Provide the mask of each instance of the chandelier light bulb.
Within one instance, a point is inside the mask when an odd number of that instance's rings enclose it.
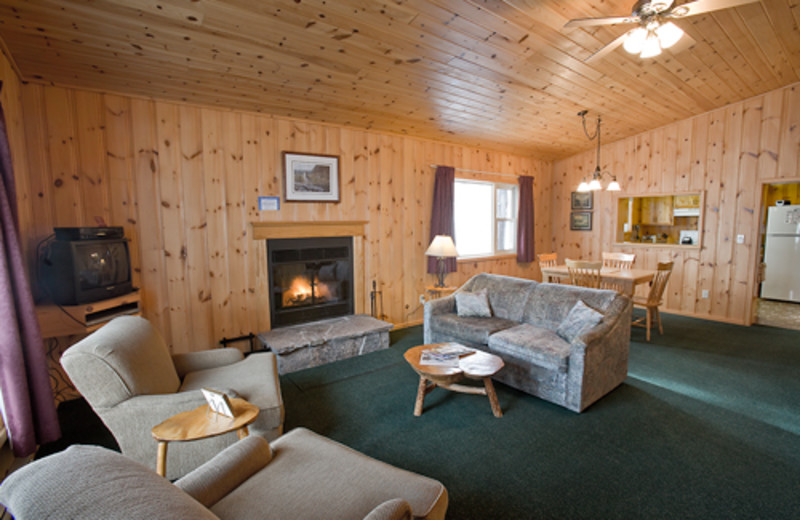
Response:
[[[656,29],[655,31],[662,49],[666,49],[671,47],[677,43],[685,32],[672,22],[667,22]]]
[[[642,51],[647,35],[647,30],[642,27],[640,27],[630,31],[624,41],[623,48],[629,53],[634,54],[638,54]]]
[[[648,58],[658,56],[661,52],[661,48],[658,37],[656,36],[654,32],[649,32],[643,46],[640,56],[642,58]]]
[[[596,179],[592,179],[588,185],[588,190],[591,191],[601,190],[602,186],[599,180],[595,178]]]
[[[611,182],[606,189],[608,191],[621,191],[621,188],[615,177],[614,177]]]
[[[581,182],[577,188],[576,192],[586,192],[590,191],[589,186],[589,185],[585,180]]]

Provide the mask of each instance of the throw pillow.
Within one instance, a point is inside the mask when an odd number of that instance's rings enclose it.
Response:
[[[599,323],[603,319],[603,314],[589,307],[580,299],[572,308],[566,317],[559,326],[556,333],[565,340],[570,343],[575,339]]]
[[[489,305],[487,288],[473,292],[459,292],[455,293],[457,312],[458,317],[491,317],[492,313]]]

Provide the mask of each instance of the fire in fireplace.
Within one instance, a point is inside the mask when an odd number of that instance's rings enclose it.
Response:
[[[317,238],[267,240],[271,295],[270,300],[271,322],[273,328],[338,316],[353,314],[352,276],[352,237],[321,237]]]

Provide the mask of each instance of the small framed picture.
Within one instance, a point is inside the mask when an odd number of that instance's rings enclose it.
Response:
[[[570,230],[587,230],[587,231],[592,229],[592,212],[586,211],[573,211],[570,216]]]
[[[586,192],[571,192],[571,210],[589,210],[593,209],[593,192],[590,191]]]
[[[339,191],[339,156],[311,155],[289,152],[283,152],[285,178],[284,182],[285,188],[285,200],[295,202],[339,202],[340,198]]]
[[[221,415],[232,418],[234,417],[233,408],[229,399],[224,393],[208,388],[202,388],[201,390],[208,404],[210,410]]]

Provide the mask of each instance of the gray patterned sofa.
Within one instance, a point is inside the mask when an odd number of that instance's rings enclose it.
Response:
[[[560,284],[540,283],[535,281],[484,273],[474,276],[450,296],[426,302],[424,312],[424,343],[457,342],[498,355],[505,361],[505,367],[494,377],[503,383],[579,413],[618,386],[627,376],[632,304],[630,298],[614,291],[592,289]]]

